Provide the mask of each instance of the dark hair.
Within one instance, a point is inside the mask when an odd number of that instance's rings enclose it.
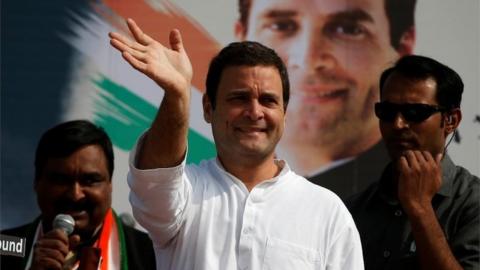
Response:
[[[464,87],[461,77],[452,69],[447,66],[442,64],[435,60],[424,56],[414,55],[409,55],[400,58],[394,66],[385,70],[381,75],[380,80],[380,95],[382,95],[382,90],[385,83],[389,76],[393,73],[398,73],[407,78],[415,80],[423,80],[429,78],[433,78],[436,82],[437,86],[436,93],[436,97],[438,104],[448,110],[460,107],[461,99]]]
[[[90,145],[97,145],[102,148],[106,158],[110,177],[112,177],[114,166],[114,157],[111,140],[103,129],[86,120],[75,120],[62,123],[51,128],[44,133],[40,139],[36,150],[35,161],[35,175],[37,179],[39,178],[45,165],[50,158],[66,158],[82,147]]]
[[[219,52],[219,54],[214,57],[210,63],[206,81],[206,93],[212,105],[212,109],[215,109],[216,97],[218,87],[223,70],[231,66],[271,66],[276,68],[279,72],[281,78],[284,106],[284,110],[286,110],[288,104],[290,92],[288,75],[287,70],[282,60],[275,52],[275,51],[257,42],[249,41],[244,41],[242,42],[233,42]]]
[[[389,21],[390,37],[391,46],[398,50],[402,34],[410,28],[414,26],[414,17],[416,2],[416,0],[384,0],[385,6],[385,10],[387,17]],[[245,31],[247,31],[249,16],[250,14],[251,2],[255,0],[239,0],[238,4],[239,14],[239,20],[241,24],[245,27]]]
[[[414,26],[415,22],[414,18],[415,16],[415,12],[416,0],[385,0],[385,9],[387,17],[389,22],[390,38],[390,42],[393,48],[399,49],[400,42],[402,35],[412,27]]]

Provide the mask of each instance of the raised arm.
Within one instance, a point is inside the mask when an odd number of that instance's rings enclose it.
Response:
[[[169,36],[170,48],[164,46],[150,37],[141,30],[132,19],[127,19],[127,24],[135,40],[135,42],[118,33],[109,33],[111,45],[121,52],[124,59],[133,67],[146,75],[164,89],[165,93],[156,116],[153,122],[137,152],[136,166],[140,169],[163,168],[178,165],[183,159],[186,151],[189,114],[191,81],[193,73],[190,61],[184,49],[180,32],[175,29],[171,31]]]

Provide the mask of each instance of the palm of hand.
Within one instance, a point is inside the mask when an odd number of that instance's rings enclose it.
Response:
[[[184,49],[181,36],[179,30],[172,30],[169,37],[170,45],[171,49],[167,48],[144,33],[136,24],[133,20],[128,19],[127,24],[135,40],[134,42],[119,33],[110,33],[111,43],[113,47],[122,52],[122,55],[131,66],[148,76],[167,92],[179,94],[186,94],[189,90],[190,85],[193,74],[191,63]]]
[[[146,56],[146,64],[144,73],[148,76],[163,88],[166,89],[184,89],[188,90],[193,74],[192,67],[188,56],[184,53],[175,51],[167,48],[156,42],[152,46],[147,49]]]

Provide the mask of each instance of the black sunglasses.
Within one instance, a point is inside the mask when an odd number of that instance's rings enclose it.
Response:
[[[377,102],[375,105],[375,113],[378,118],[382,121],[387,122],[393,122],[399,113],[400,113],[406,121],[414,123],[419,123],[427,119],[435,113],[439,112],[443,112],[446,110],[439,106],[431,105],[427,104],[415,103],[397,104],[389,102],[383,101],[385,102]]]

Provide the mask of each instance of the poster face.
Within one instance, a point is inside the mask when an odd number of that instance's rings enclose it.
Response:
[[[33,159],[37,140],[46,129],[62,121],[77,119],[88,119],[103,127],[111,138],[115,147],[115,170],[113,180],[113,206],[119,212],[130,212],[126,179],[128,168],[128,153],[138,138],[149,126],[163,97],[163,89],[129,66],[109,44],[108,31],[128,33],[124,20],[131,17],[153,38],[168,45],[168,33],[173,27],[180,30],[194,69],[187,162],[198,162],[203,159],[215,157],[216,152],[210,127],[204,120],[201,103],[209,60],[224,46],[233,41],[252,40],[260,42],[276,50],[287,66],[291,85],[291,96],[287,111],[286,130],[277,148],[277,156],[286,160],[293,169],[313,182],[331,189],[343,198],[361,190],[377,179],[388,160],[372,105],[379,99],[378,79],[381,72],[403,55],[418,54],[429,56],[451,67],[460,74],[465,84],[462,104],[463,120],[456,136],[448,147],[448,151],[456,163],[480,175],[480,101],[478,75],[480,71],[480,18],[478,1],[421,0],[416,2],[388,0],[255,0],[242,2],[218,0],[198,1],[190,0],[172,1],[150,0],[102,0],[88,1],[7,1],[2,8],[2,103],[1,205],[1,229],[24,223],[38,215],[33,188]]]

